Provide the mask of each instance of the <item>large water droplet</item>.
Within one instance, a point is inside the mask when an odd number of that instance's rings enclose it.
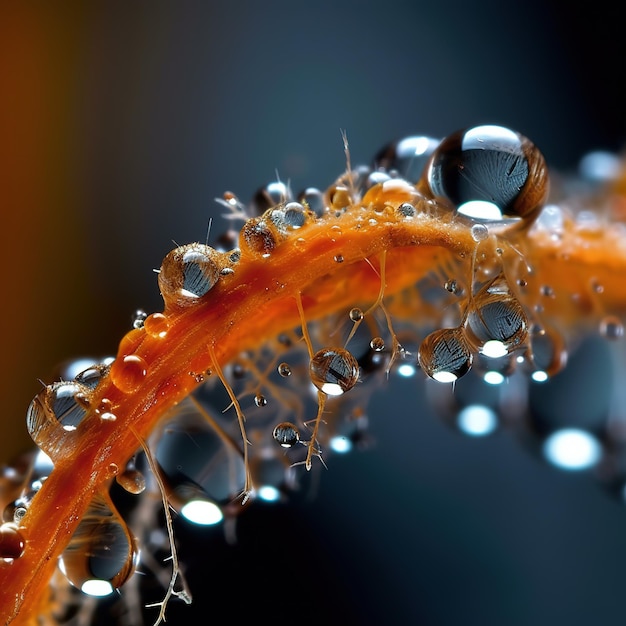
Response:
[[[217,251],[206,245],[198,243],[192,243],[173,249],[164,259],[158,277],[159,288],[166,305],[188,306],[195,303],[212,289],[219,279],[222,264]]]
[[[110,503],[98,494],[93,500],[88,510],[78,526],[59,562],[59,566],[72,585],[91,595],[107,595],[122,586],[134,572],[138,553],[135,541],[124,521]]]
[[[275,427],[272,435],[275,441],[281,445],[282,447],[289,448],[297,444],[300,440],[300,435],[296,426],[289,422],[282,422]]]
[[[502,343],[502,351],[506,352],[518,347],[525,341],[527,334],[527,319],[521,303],[513,296],[509,290],[508,284],[503,276],[499,276],[481,288],[474,298],[466,320],[466,325],[469,340],[480,349],[494,341]],[[503,356],[503,353],[492,354],[490,350],[486,355],[496,357]],[[493,349],[493,344],[489,348]]]
[[[326,348],[317,352],[310,361],[310,374],[313,384],[321,391],[328,395],[335,396],[341,395],[352,388],[357,383],[359,376],[359,366],[357,360],[349,351],[341,348]]]
[[[454,382],[468,372],[472,366],[473,355],[462,328],[444,328],[432,332],[423,340],[418,351],[418,362],[425,374],[437,381],[447,383]]]
[[[374,167],[388,171],[392,175],[399,176],[411,182],[419,181],[430,156],[439,144],[440,140],[425,136],[410,136],[389,144],[379,151],[374,160]]]
[[[425,171],[424,182],[434,196],[443,198],[452,203],[458,213],[474,219],[489,222],[531,224],[537,216],[546,199],[548,190],[548,178],[546,165],[543,156],[530,140],[518,133],[500,126],[488,125],[461,130],[447,137],[435,150]]]

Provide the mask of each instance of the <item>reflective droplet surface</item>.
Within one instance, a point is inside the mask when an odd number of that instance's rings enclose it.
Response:
[[[218,252],[209,246],[198,243],[192,243],[174,249],[164,258],[158,277],[159,287],[166,306],[188,306],[193,304],[211,290],[219,280],[221,265]]]
[[[258,407],[263,407],[267,405],[268,403],[267,399],[263,394],[259,393],[257,393],[254,398],[255,405]]]
[[[358,322],[362,320],[364,316],[363,311],[359,308],[354,308],[350,310],[349,315],[350,319],[354,322]]]
[[[165,314],[159,313],[154,313],[147,317],[144,322],[144,326],[146,333],[153,337],[164,338],[167,334],[169,327],[169,321]]]
[[[5,523],[0,526],[0,559],[16,559],[22,556],[26,543],[24,536],[12,523]]]
[[[278,245],[279,235],[277,228],[272,224],[271,226],[265,219],[257,218],[251,218],[245,223],[241,230],[240,243],[242,250],[247,250],[253,253],[259,254],[267,259]]]
[[[142,472],[137,469],[133,463],[129,463],[125,469],[120,473],[116,475],[116,481],[123,489],[132,494],[137,495],[143,492],[146,487],[146,482],[145,477]]]
[[[373,350],[379,352],[385,349],[385,343],[382,337],[375,337],[370,341],[370,346]]]
[[[296,426],[289,422],[282,422],[275,427],[273,431],[273,437],[282,447],[289,448],[297,444],[300,440],[300,435]]]
[[[505,223],[516,222],[529,226],[538,215],[546,199],[548,190],[548,177],[545,161],[539,150],[524,136],[507,128],[493,125],[486,125],[459,131],[445,138],[433,153],[425,173],[424,181],[434,197],[444,198],[452,204],[458,213],[476,220]]]
[[[252,201],[251,206],[252,213],[260,216],[269,209],[281,204],[286,203],[292,200],[292,194],[290,188],[284,183],[280,181],[272,181],[265,186],[258,189],[255,194]]]
[[[328,395],[335,396],[341,395],[352,388],[357,383],[359,376],[359,365],[354,356],[347,350],[340,348],[326,348],[317,352],[310,361],[310,374],[313,384],[321,391]]]
[[[138,329],[143,328],[143,324],[148,314],[142,309],[138,309],[134,314],[132,320],[132,324],[133,328]]]
[[[284,205],[277,207],[270,212],[270,218],[276,227],[283,232],[287,232],[300,229],[309,221],[311,221],[314,217],[303,205],[298,202],[289,202]]]
[[[148,366],[145,360],[140,356],[135,354],[131,354],[117,359],[112,365],[110,375],[112,381],[116,387],[125,393],[132,393],[138,389],[144,381],[148,371]]]
[[[379,151],[374,160],[374,168],[385,170],[393,175],[401,177],[411,182],[419,181],[431,155],[439,144],[441,140],[430,137],[417,135],[407,137],[389,144]]]
[[[134,572],[138,553],[135,541],[125,523],[114,508],[100,496],[96,496],[76,530],[60,559],[59,566],[71,584],[86,593],[93,595],[107,595],[122,586]]]
[[[610,315],[603,318],[600,323],[600,335],[607,339],[614,340],[622,338],[624,335],[624,327],[619,317]]]
[[[286,363],[284,362],[279,364],[277,370],[280,376],[284,378],[289,377],[292,373],[291,367]]]
[[[423,340],[418,351],[418,362],[425,374],[437,381],[447,383],[453,382],[464,375],[470,370],[473,359],[473,354],[466,339],[463,328],[444,328],[432,332]]]
[[[522,345],[526,338],[528,324],[526,315],[521,304],[511,293],[507,283],[503,276],[498,276],[494,280],[482,287],[475,297],[471,308],[467,315],[466,326],[470,340],[480,349],[485,344],[492,341],[501,342],[505,351],[509,351]]]

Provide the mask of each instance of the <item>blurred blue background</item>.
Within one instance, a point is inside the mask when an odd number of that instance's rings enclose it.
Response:
[[[5,459],[27,445],[23,414],[31,398],[64,358],[113,353],[136,308],[161,309],[154,271],[173,242],[204,241],[209,219],[223,212],[213,199],[229,189],[246,202],[259,186],[279,176],[297,190],[305,186],[327,187],[345,167],[340,130],[346,130],[354,162],[368,162],[386,142],[412,133],[443,136],[459,128],[482,123],[506,124],[537,142],[550,165],[567,172],[588,149],[620,149],[626,134],[623,25],[617,7],[603,1],[577,8],[573,3],[541,2],[329,2],[303,4],[272,2],[118,2],[3,6],[0,10],[0,65],[3,88],[0,116],[4,238],[2,250],[5,350],[1,373]],[[240,545],[226,546],[219,529],[194,531],[180,538],[196,600],[193,607],[172,608],[169,625],[214,620],[218,613],[240,621],[267,619],[276,623],[569,626],[622,624],[626,617],[623,596],[626,580],[626,510],[585,474],[559,472],[540,462],[505,431],[483,439],[466,439],[443,424],[429,409],[416,380],[394,380],[391,391],[375,397],[370,413],[375,445],[370,451],[331,458],[314,500],[301,499],[293,508],[258,506],[239,520]]]

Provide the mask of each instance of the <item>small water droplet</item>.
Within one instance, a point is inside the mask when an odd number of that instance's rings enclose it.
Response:
[[[265,219],[259,218],[252,218],[247,221],[242,228],[240,239],[240,246],[255,254],[259,254],[264,258],[268,258],[278,245],[280,235],[276,227]]]
[[[354,308],[350,310],[349,315],[350,319],[354,322],[358,322],[362,320],[364,316],[363,311],[359,308]]]
[[[341,395],[352,388],[357,383],[359,376],[359,365],[354,356],[347,350],[340,348],[326,348],[317,352],[311,360],[309,369],[312,383],[321,391],[328,395],[335,396]]]
[[[444,288],[449,292],[453,294],[457,294],[461,293],[462,289],[459,285],[456,279],[452,279],[447,281],[444,283]]]
[[[280,204],[288,202],[292,200],[292,192],[288,185],[280,181],[273,181],[257,190],[250,205],[251,213],[259,216],[263,214],[268,210]]]
[[[289,448],[297,444],[300,440],[300,435],[296,426],[289,422],[282,422],[275,427],[273,431],[273,437],[282,447]]]
[[[116,481],[123,489],[132,494],[137,495],[143,492],[146,487],[146,481],[144,475],[131,464],[129,464],[125,470],[116,476]]]
[[[444,328],[432,332],[423,340],[418,351],[418,362],[425,374],[437,381],[447,383],[453,382],[464,375],[470,370],[473,359],[473,354],[466,339],[462,328]]]
[[[399,176],[411,182],[416,182],[421,178],[424,168],[433,152],[440,143],[439,139],[426,136],[409,136],[394,142],[390,143],[380,150],[374,160],[374,168],[382,169],[395,176]]]
[[[489,231],[486,225],[482,224],[473,224],[471,228],[471,235],[474,241],[478,243],[487,239],[489,235]]]
[[[379,337],[374,337],[370,342],[370,346],[374,351],[379,352],[383,351],[385,347],[385,344],[383,338]]]
[[[133,393],[141,386],[145,379],[148,370],[148,366],[145,360],[140,356],[135,354],[131,354],[115,360],[111,368],[111,379],[114,385],[124,393]]]
[[[600,332],[601,336],[607,339],[613,340],[622,338],[624,334],[624,327],[622,321],[616,316],[609,315],[603,318],[600,323]]]
[[[117,476],[119,472],[119,468],[117,464],[115,463],[110,463],[107,469],[109,476]]]
[[[258,407],[262,407],[266,406],[268,402],[266,397],[262,394],[258,392],[255,396],[254,401],[256,406]]]
[[[279,364],[277,370],[280,376],[284,378],[289,377],[292,373],[291,367],[286,363],[284,362]]]
[[[0,559],[16,559],[22,556],[25,548],[26,542],[22,533],[11,523],[5,523],[0,526]]]
[[[142,309],[137,309],[134,314],[132,320],[132,325],[134,329],[138,329],[143,328],[144,322],[148,314]]]
[[[344,258],[343,255],[339,254],[334,256],[334,261],[338,263],[342,263],[344,262]]]

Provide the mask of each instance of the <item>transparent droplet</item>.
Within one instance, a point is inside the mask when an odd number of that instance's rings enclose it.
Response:
[[[398,206],[397,212],[402,216],[406,218],[410,218],[415,216],[416,210],[412,204],[408,203],[403,203]]]
[[[358,322],[362,320],[364,316],[363,311],[359,308],[354,308],[350,310],[349,314],[350,320],[354,322]]]
[[[474,224],[471,228],[471,234],[473,239],[476,243],[483,241],[488,238],[489,232],[487,226],[483,224]]]
[[[146,482],[145,477],[142,472],[137,469],[134,462],[130,462],[122,472],[116,475],[116,481],[123,489],[132,494],[137,495],[143,492],[146,487]]]
[[[303,205],[298,202],[287,202],[284,206],[280,206],[272,210],[270,214],[270,218],[274,224],[280,231],[285,232],[302,228],[312,217],[307,211]]]
[[[286,363],[284,362],[279,364],[277,370],[280,376],[284,378],[289,377],[292,373],[291,367]]]
[[[132,320],[132,324],[133,328],[138,329],[143,328],[143,324],[148,314],[142,309],[137,309],[134,314]]]
[[[344,258],[343,255],[339,254],[334,256],[334,261],[338,263],[342,263],[344,262]]]
[[[616,316],[609,315],[603,318],[600,323],[600,328],[599,328],[601,336],[607,339],[613,340],[622,338],[624,334],[624,326],[621,320]]]
[[[169,329],[169,321],[166,315],[159,313],[153,313],[146,318],[144,322],[144,326],[146,333],[152,337],[159,338],[163,338],[166,336]]]
[[[379,151],[374,160],[374,168],[383,170],[412,182],[416,182],[420,180],[424,169],[431,155],[439,144],[441,140],[426,136],[410,136],[389,144]]]
[[[473,354],[466,339],[463,328],[444,328],[432,332],[423,340],[418,351],[418,362],[425,374],[437,381],[447,383],[453,382],[464,375],[470,370],[473,359]]]
[[[359,376],[359,365],[354,356],[347,350],[340,348],[326,348],[317,352],[311,360],[309,369],[312,382],[320,391],[332,396],[341,395],[352,388],[357,383]]]
[[[177,248],[168,253],[164,259],[158,277],[159,289],[166,305],[188,306],[195,303],[212,289],[218,281],[222,267],[219,253],[209,246],[198,243],[192,243]]]
[[[548,178],[546,166],[543,156],[530,140],[518,133],[500,126],[488,125],[461,130],[445,138],[433,153],[425,172],[424,181],[433,196],[445,198],[452,204],[458,213],[476,220],[503,223],[517,222],[526,226],[531,224],[539,213],[546,199],[548,190]]]
[[[16,559],[22,556],[25,548],[26,542],[22,532],[11,523],[5,523],[0,526],[0,559]]]
[[[134,572],[137,560],[138,551],[135,541],[126,524],[110,503],[100,496],[96,496],[78,526],[67,547],[62,554],[59,565],[61,570],[72,585],[86,593],[98,595],[107,595],[122,586]]]
[[[383,338],[381,337],[374,337],[370,342],[370,348],[377,352],[383,351],[385,347],[385,343]]]
[[[145,360],[140,356],[135,354],[131,354],[115,360],[111,367],[110,375],[112,381],[116,387],[125,393],[133,393],[142,385],[146,377],[148,370],[148,366]]]
[[[280,181],[272,181],[263,187],[259,188],[254,195],[251,205],[252,213],[260,216],[270,209],[280,204],[286,203],[292,200],[292,194],[290,188],[284,183]]]
[[[337,184],[330,186],[326,193],[328,206],[334,211],[341,212],[351,205],[352,199],[348,186],[341,184]]]
[[[472,306],[467,315],[466,326],[471,341],[480,349],[485,344],[492,341],[501,342],[506,350],[511,350],[520,346],[526,340],[528,323],[526,315],[521,304],[509,290],[508,284],[502,276],[498,276],[493,281],[482,287],[473,300]]]
[[[306,206],[318,216],[322,216],[324,214],[325,206],[324,194],[319,188],[309,187],[299,194],[298,198],[300,202],[306,204]]]
[[[297,444],[300,440],[300,435],[296,426],[289,422],[282,422],[275,427],[273,431],[273,437],[282,447],[289,448]]]
[[[268,403],[267,399],[263,394],[259,393],[258,392],[255,396],[254,401],[256,406],[259,407],[263,407],[267,405]]]
[[[106,364],[97,364],[87,368],[75,376],[75,381],[90,389],[95,389],[102,379],[106,377],[110,370],[110,364]]]
[[[277,228],[266,220],[261,218],[253,218],[246,221],[241,231],[240,242],[241,248],[262,256],[266,258],[270,256],[277,246],[280,239],[280,235]]]

